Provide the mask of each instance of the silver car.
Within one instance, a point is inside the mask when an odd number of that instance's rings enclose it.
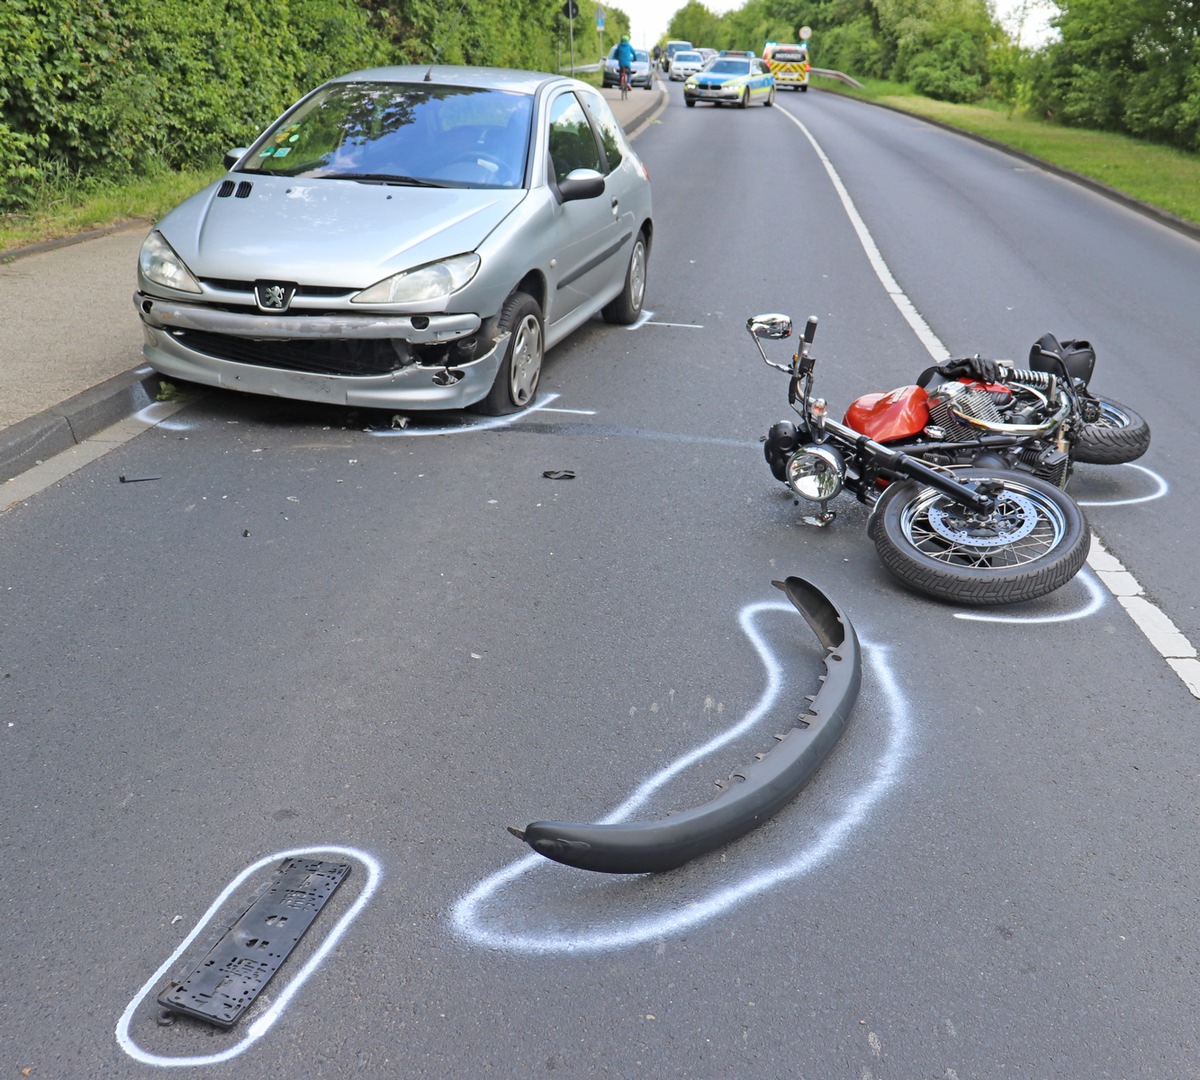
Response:
[[[165,215],[141,247],[135,303],[144,327],[144,357],[158,372],[171,377],[253,393],[362,407],[415,410],[472,407],[491,415],[517,411],[534,400],[545,350],[598,313],[611,323],[630,324],[640,317],[653,232],[649,176],[598,90],[566,77],[495,69],[421,66],[364,70],[327,82],[299,101],[248,148],[227,154],[228,174]]]
[[[640,87],[649,90],[654,88],[649,52],[640,49],[634,51],[634,58],[630,71],[630,85],[635,88]],[[618,46],[614,46],[605,60],[602,75],[602,86],[607,87],[616,87],[620,85],[620,71],[617,58]]]

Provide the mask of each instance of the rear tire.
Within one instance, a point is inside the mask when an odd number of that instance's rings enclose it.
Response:
[[[1075,461],[1092,464],[1118,464],[1131,462],[1142,456],[1150,446],[1150,432],[1147,422],[1133,410],[1110,399],[1094,395],[1101,408],[1101,416],[1098,421],[1084,425],[1072,448],[1072,456]]]
[[[1011,604],[1039,598],[1063,586],[1077,574],[1086,559],[1090,538],[1085,516],[1077,504],[1057,487],[1034,477],[979,468],[960,468],[953,473],[963,480],[993,480],[1003,484],[996,511],[987,518],[967,513],[946,496],[914,480],[890,484],[872,512],[868,530],[886,569],[915,591],[955,603],[975,605]]]
[[[544,340],[542,311],[537,301],[524,292],[517,291],[510,296],[502,309],[499,321],[499,330],[511,332],[506,352],[493,384],[486,397],[473,407],[481,414],[494,416],[511,414],[527,407],[535,397],[544,359]]]
[[[618,297],[605,306],[600,313],[607,323],[620,325],[630,325],[640,318],[645,292],[648,256],[644,234],[640,230],[635,239],[622,290]]]

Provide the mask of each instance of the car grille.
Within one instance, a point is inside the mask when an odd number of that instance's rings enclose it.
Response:
[[[173,332],[173,337],[186,348],[217,358],[250,365],[319,374],[354,376],[380,375],[387,374],[403,366],[403,362],[387,339],[337,339],[331,340],[251,339],[201,331],[184,330]]]
[[[358,290],[341,287],[317,286],[301,284],[297,286],[295,296],[302,297],[339,298],[350,296]],[[248,293],[252,298],[255,291],[255,282],[225,279],[203,278],[202,283],[210,287],[228,292]]]

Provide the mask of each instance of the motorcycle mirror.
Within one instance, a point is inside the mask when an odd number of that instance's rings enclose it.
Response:
[[[774,313],[760,315],[752,317],[747,321],[747,330],[756,338],[783,339],[790,337],[793,332],[793,324],[790,316],[783,314]]]

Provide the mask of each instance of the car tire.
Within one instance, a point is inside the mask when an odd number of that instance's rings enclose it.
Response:
[[[524,292],[516,291],[509,297],[501,311],[498,324],[500,332],[511,332],[504,358],[489,393],[473,407],[481,414],[495,416],[511,414],[527,407],[535,397],[544,358],[544,335],[542,310],[536,300]]]
[[[807,83],[798,87],[801,92],[807,92],[808,88],[808,87]]]
[[[690,108],[695,106],[696,102],[695,99],[685,97],[685,105]]]
[[[629,325],[637,321],[641,314],[645,291],[648,255],[644,234],[640,230],[636,237],[621,292],[616,298],[603,308],[601,313],[604,320],[610,324]]]
[[[774,105],[775,101],[775,89],[772,87],[769,91],[766,101],[764,103],[766,107],[770,107]]]
[[[748,87],[744,91],[738,107],[742,109],[748,108],[750,99],[750,92]]]

